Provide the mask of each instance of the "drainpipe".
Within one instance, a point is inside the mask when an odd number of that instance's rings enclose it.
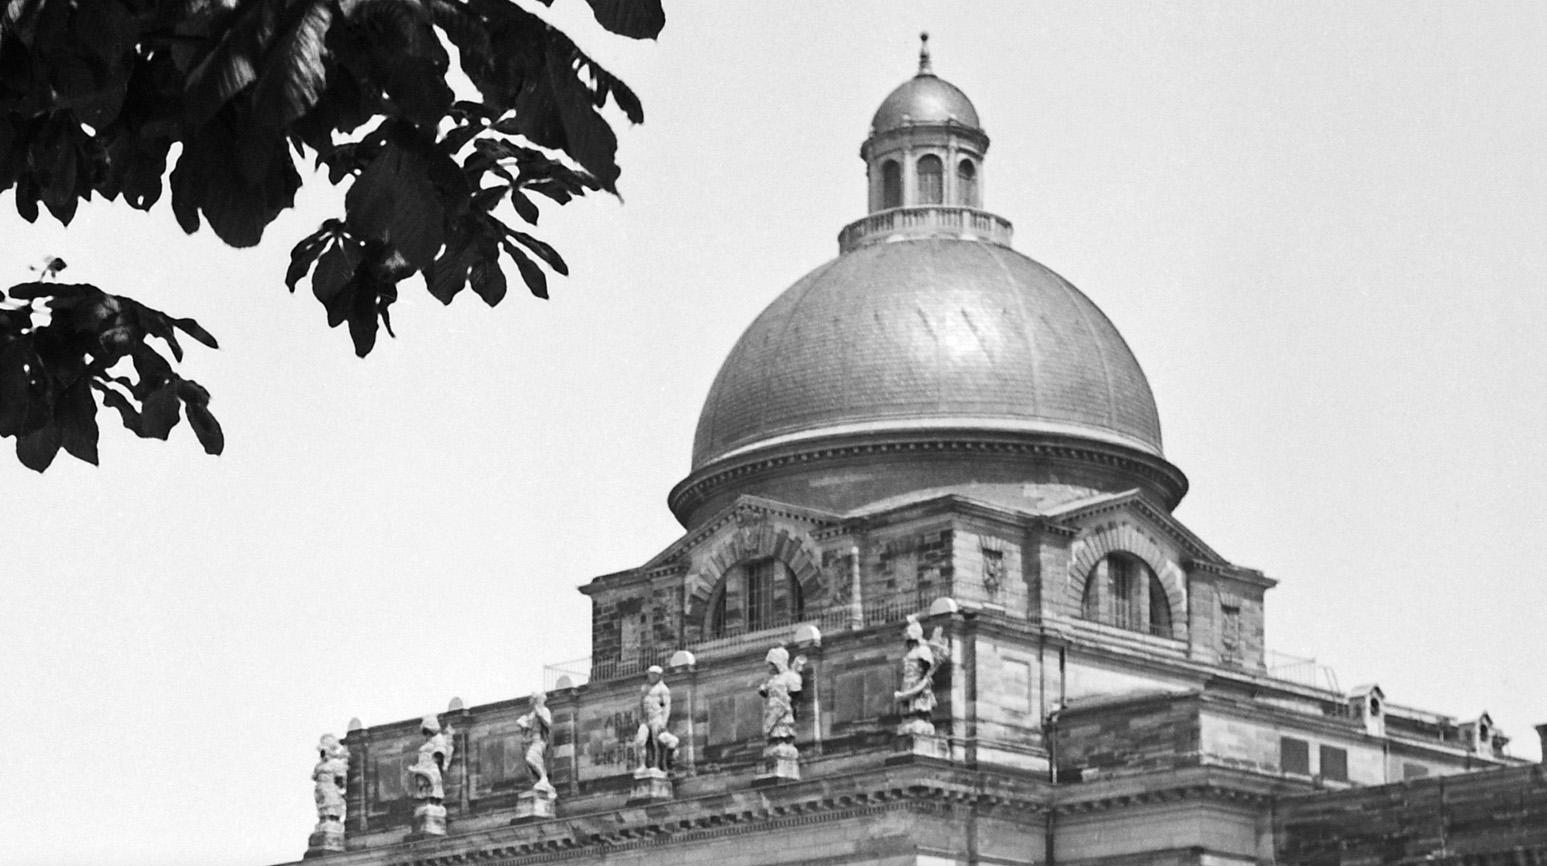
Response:
[[[1057,728],[1060,714],[1065,703],[1066,693],[1066,649],[1061,645],[1058,649],[1059,690],[1059,700],[1057,706],[1045,715],[1043,727],[1044,736],[1048,746],[1049,762],[1049,781],[1054,790],[1050,794],[1045,821],[1045,866],[1056,866],[1055,839],[1055,827],[1056,789],[1058,782]]]

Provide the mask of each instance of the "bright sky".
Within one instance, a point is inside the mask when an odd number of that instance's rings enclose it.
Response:
[[[183,425],[169,443],[141,442],[105,417],[101,469],[63,458],[43,477],[0,460],[13,533],[0,598],[0,693],[15,724],[4,772],[11,803],[0,814],[0,859],[16,864],[260,864],[299,858],[315,819],[309,778],[317,737],[356,716],[373,725],[524,694],[541,685],[541,665],[588,654],[588,603],[573,588],[596,575],[637,565],[678,537],[663,498],[686,471],[697,412],[720,362],[754,315],[797,277],[836,254],[836,231],[865,208],[860,143],[879,100],[914,72],[918,30],[930,30],[936,71],[972,96],[993,142],[985,169],[985,205],[1016,223],[1017,247],[1078,284],[1122,329],[1156,391],[1168,455],[1193,481],[1178,516],[1220,552],[1282,581],[1269,596],[1269,647],[1332,664],[1345,688],[1378,681],[1392,701],[1468,718],[1488,709],[1527,759],[1539,755],[1532,725],[1546,721],[1547,532],[1536,509],[1547,499],[1547,147],[1547,6],[1534,3],[749,3],[669,2],[667,29],[656,44],[587,40],[644,99],[647,123],[622,135],[623,203],[601,198],[545,213],[541,234],[567,254],[574,272],[546,303],[515,293],[491,311],[469,293],[447,309],[413,288],[393,312],[398,334],[361,362],[307,292],[288,296],[281,282],[291,244],[331,213],[330,194],[316,188],[251,251],[182,235],[169,212],[86,207],[68,232],[18,219],[9,194],[0,198],[0,280],[20,282],[46,253],[69,260],[68,280],[92,281],[208,326],[223,349],[192,351],[183,371],[209,387],[230,444],[224,457],[206,458]]]

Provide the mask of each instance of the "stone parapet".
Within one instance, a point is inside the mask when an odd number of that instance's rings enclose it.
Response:
[[[930,237],[945,237],[985,241],[1005,246],[1010,246],[1013,233],[1012,223],[1002,217],[976,208],[942,205],[926,205],[890,209],[870,214],[845,226],[839,234],[840,253],[846,253],[865,245],[895,239]]]

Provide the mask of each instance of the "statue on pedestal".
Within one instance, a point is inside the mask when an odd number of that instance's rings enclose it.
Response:
[[[543,691],[531,694],[529,711],[517,719],[516,725],[522,736],[525,764],[534,781],[531,788],[518,794],[514,824],[554,818],[557,792],[548,778],[546,764],[546,752],[551,735],[552,715],[546,706],[546,695]]]
[[[641,721],[633,741],[640,761],[637,771],[654,770],[665,772],[670,769],[672,758],[679,741],[668,729],[671,707],[671,692],[662,679],[663,668],[652,664],[647,670],[647,683],[641,688],[640,707]]]
[[[931,717],[937,703],[933,690],[933,676],[948,657],[948,648],[942,636],[942,629],[937,626],[929,642],[925,643],[922,626],[915,615],[908,615],[904,635],[905,653],[902,659],[902,689],[894,693],[894,697],[901,705],[902,720],[898,729],[898,734],[933,737],[936,733]]]
[[[318,822],[310,837],[306,856],[310,857],[344,850],[344,822],[346,814],[345,792],[347,780],[349,753],[336,736],[325,733],[318,744],[319,760],[312,773]]]
[[[546,767],[546,753],[552,725],[552,715],[546,706],[546,693],[536,692],[531,695],[531,707],[529,712],[520,717],[516,723],[522,734],[525,764],[535,780],[531,790],[551,796],[557,793],[548,778]]]
[[[444,807],[444,773],[449,769],[454,749],[449,726],[443,731],[436,716],[430,715],[423,718],[421,729],[427,740],[420,746],[416,762],[407,768],[411,784],[411,796],[422,803],[414,812],[414,833],[426,835],[446,835],[446,811]]]
[[[794,744],[796,737],[796,724],[795,701],[802,689],[801,673],[806,663],[805,656],[797,657],[791,665],[788,651],[781,646],[769,650],[765,658],[769,673],[767,680],[758,688],[758,694],[764,698],[763,728],[766,742],[764,753],[764,777],[799,779],[798,751]]]
[[[662,667],[652,665],[647,670],[647,681],[641,689],[640,702],[640,724],[632,741],[639,757],[639,764],[634,773],[635,782],[630,802],[640,802],[664,800],[673,798],[672,783],[668,775],[679,739],[668,730],[671,706],[670,688],[662,680]]]

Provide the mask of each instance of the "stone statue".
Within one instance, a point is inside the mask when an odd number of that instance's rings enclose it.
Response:
[[[326,734],[321,737],[318,747],[319,759],[312,772],[318,822],[309,840],[308,856],[344,850],[344,822],[346,815],[345,791],[347,780],[349,752],[334,734]]]
[[[792,744],[796,736],[795,724],[796,720],[794,701],[802,689],[801,672],[804,668],[806,661],[804,656],[797,657],[792,665],[789,660],[789,652],[781,646],[769,650],[765,658],[769,673],[768,679],[759,687],[758,692],[764,699],[763,727],[766,739],[770,746],[777,743]]]
[[[948,649],[942,637],[942,629],[937,626],[929,643],[924,642],[923,628],[915,615],[908,615],[904,632],[905,653],[902,660],[902,689],[894,693],[894,697],[901,705],[902,720],[898,729],[898,734],[932,736],[936,732],[930,717],[937,704],[933,689],[933,676],[948,656]]]
[[[421,729],[427,740],[419,747],[417,760],[406,769],[411,782],[411,796],[422,803],[414,812],[414,832],[425,835],[446,835],[446,811],[444,807],[444,774],[449,769],[454,749],[451,736],[453,732],[449,726],[443,731],[435,715],[430,715],[423,718]]]
[[[525,762],[535,781],[532,787],[532,791],[551,797],[557,794],[546,773],[546,752],[552,725],[552,715],[546,706],[546,693],[534,692],[531,696],[531,707],[529,712],[519,718],[516,723],[522,734]]]
[[[318,748],[319,760],[313,771],[314,797],[318,814],[319,828],[326,823],[343,824],[346,814],[346,805],[344,796],[347,777],[349,752],[333,734],[324,734],[321,739]]]
[[[671,696],[669,687],[662,681],[662,667],[652,665],[647,670],[647,683],[641,688],[640,707],[641,722],[634,738],[634,745],[639,755],[640,763],[637,772],[652,770],[664,772],[670,769],[672,757],[679,741],[668,729],[671,707]]]
[[[766,743],[764,751],[764,776],[798,779],[798,751],[794,744],[796,737],[796,717],[794,701],[802,689],[801,673],[806,663],[805,656],[797,657],[792,665],[787,650],[780,646],[769,650],[765,659],[770,674],[757,691],[764,699],[763,729]]]
[[[416,762],[407,769],[414,784],[413,798],[421,800],[427,800],[439,805],[444,797],[443,774],[449,767],[454,749],[449,735],[453,732],[449,727],[443,731],[436,717],[432,715],[423,718],[421,729],[427,740],[420,747]]]

